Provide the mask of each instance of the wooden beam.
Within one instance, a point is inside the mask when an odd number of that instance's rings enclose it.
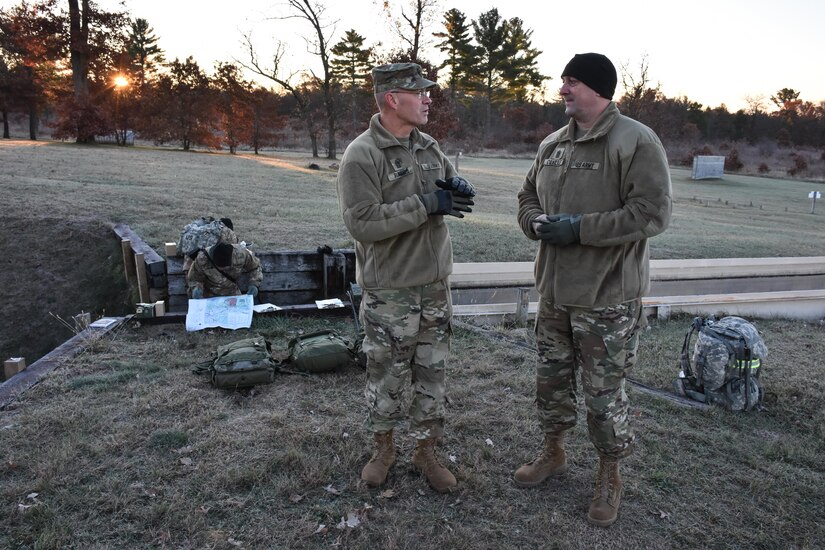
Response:
[[[0,385],[0,409],[3,409],[25,391],[37,383],[52,370],[58,366],[64,365],[66,360],[85,350],[90,337],[100,337],[121,325],[123,321],[130,317],[125,318],[113,318],[113,322],[102,328],[95,327],[95,322],[89,328],[65,342],[12,378]]]
[[[134,253],[134,262],[139,293],[139,298],[140,302],[149,302],[150,300],[149,286],[144,256],[144,253]]]
[[[127,239],[123,239],[121,242],[121,246],[124,268],[124,272],[126,280],[128,286],[132,286],[133,284],[137,284],[133,250],[131,245],[131,241]]]

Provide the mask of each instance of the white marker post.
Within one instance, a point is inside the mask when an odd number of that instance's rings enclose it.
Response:
[[[816,199],[821,198],[821,193],[817,191],[811,191],[808,196],[808,197],[812,199],[812,203],[811,214],[815,214],[815,209]]]

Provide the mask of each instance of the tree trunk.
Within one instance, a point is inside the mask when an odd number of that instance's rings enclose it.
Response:
[[[76,104],[85,106],[89,101],[88,72],[88,35],[89,13],[89,0],[82,0],[82,10],[77,0],[69,0],[70,24],[70,53],[74,93]],[[94,142],[94,136],[81,135],[79,130],[75,140],[80,143]]]
[[[335,160],[337,152],[336,147],[336,142],[335,131],[336,133],[335,115],[332,111],[332,109],[328,109],[328,151],[327,158],[331,160]]]
[[[313,158],[319,158],[318,150],[318,146],[317,133],[310,128],[309,134],[313,156]]]
[[[29,107],[29,128],[30,140],[37,140],[37,131],[39,123],[38,116],[37,108],[33,100]]]

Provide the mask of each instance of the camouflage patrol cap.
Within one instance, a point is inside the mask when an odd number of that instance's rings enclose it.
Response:
[[[436,83],[423,77],[421,66],[415,63],[394,63],[375,67],[372,71],[372,75],[375,93],[380,93],[395,90],[419,90],[429,88],[436,85]]]

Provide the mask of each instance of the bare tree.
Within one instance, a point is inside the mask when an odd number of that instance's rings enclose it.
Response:
[[[276,19],[303,19],[311,24],[313,31],[312,37],[305,37],[309,54],[317,55],[323,68],[320,76],[310,69],[310,86],[295,85],[290,81],[298,73],[294,73],[287,78],[279,77],[279,68],[284,54],[284,44],[279,42],[272,69],[266,71],[258,64],[249,36],[245,35],[251,66],[243,65],[253,71],[274,81],[291,93],[296,100],[303,119],[310,132],[310,137],[313,142],[313,156],[317,158],[317,134],[312,133],[313,124],[308,91],[314,88],[321,89],[326,114],[328,135],[327,158],[335,159],[337,155],[336,146],[336,115],[335,94],[337,85],[330,59],[330,38],[326,33],[329,25],[322,20],[325,8],[322,4],[303,0],[288,0],[287,5],[295,12],[291,15],[287,15]],[[328,34],[333,35],[334,29]]]
[[[747,106],[746,112],[750,115],[754,115],[766,112],[767,102],[766,97],[762,94],[752,96],[747,94],[744,98],[744,100]]]
[[[644,121],[645,115],[651,108],[661,93],[661,83],[657,83],[654,88],[650,84],[648,55],[644,53],[639,63],[639,73],[634,75],[627,62],[620,64],[621,80],[625,93],[620,100],[623,112],[636,120]]]
[[[313,157],[318,157],[318,131],[313,121],[310,97],[305,93],[305,89],[292,83],[295,78],[299,73],[295,72],[286,75],[282,73],[282,63],[285,50],[285,43],[278,41],[271,65],[266,67],[260,62],[252,42],[251,34],[245,33],[243,37],[249,59],[249,63],[238,60],[236,61],[249,70],[274,82],[291,94],[295,101],[299,117],[307,130],[311,145]]]
[[[330,59],[330,40],[335,28],[330,31],[330,37],[325,34],[330,25],[323,22],[322,18],[326,8],[322,4],[311,2],[307,0],[288,0],[289,5],[296,11],[297,15],[286,17],[303,19],[312,25],[315,36],[311,38],[306,38],[309,52],[317,56],[321,62],[323,75],[319,76],[310,70],[315,83],[323,91],[323,100],[327,118],[328,142],[327,159],[336,159],[336,107],[335,102],[337,85]]]
[[[389,0],[383,0],[383,7],[385,12],[390,19],[394,30],[402,43],[409,46],[409,56],[415,63],[420,61],[420,50],[427,45],[424,36],[425,28],[434,22],[441,0],[408,0],[407,7],[400,7],[400,16],[393,16],[393,3]]]

